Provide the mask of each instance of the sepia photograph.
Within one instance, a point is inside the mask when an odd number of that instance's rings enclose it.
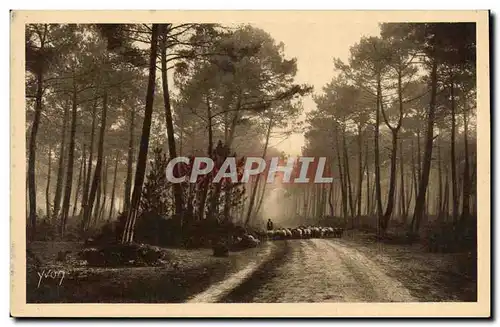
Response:
[[[18,317],[162,317],[409,316],[490,317],[490,166],[489,11],[11,11],[11,181],[11,288],[11,315]]]

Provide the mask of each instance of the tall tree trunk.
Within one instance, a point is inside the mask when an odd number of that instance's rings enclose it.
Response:
[[[477,188],[477,181],[476,177],[477,173],[477,162],[473,157],[471,161],[471,170],[470,185],[472,190],[474,190],[472,194],[472,214],[477,217],[477,194],[476,190]]]
[[[71,193],[73,186],[73,169],[75,161],[75,138],[76,132],[77,102],[76,104],[77,98],[76,82],[73,76],[73,92],[72,99],[71,122],[70,137],[68,151],[68,159],[66,171],[66,183],[64,192],[64,196],[61,215],[61,223],[59,229],[60,235],[61,233],[61,238],[64,237],[64,233],[66,228],[66,223],[68,219],[70,202],[71,200]]]
[[[443,196],[442,173],[441,152],[441,147],[439,138],[438,137],[437,147],[437,151],[438,171],[438,210],[437,212],[439,220],[442,220],[443,212],[442,210]]]
[[[367,175],[366,190],[366,215],[369,216],[370,216],[371,212],[370,213],[371,203],[370,184],[370,175],[368,157],[368,141],[365,146],[365,159]]]
[[[413,138],[411,147],[412,151],[411,150],[412,156],[411,154],[412,166],[412,171],[413,185],[415,196],[418,192],[418,177],[415,159],[414,151],[414,147]]]
[[[452,189],[452,215],[454,224],[457,224],[458,214],[459,200],[457,192],[457,183],[456,160],[455,148],[456,128],[455,101],[454,90],[454,83],[452,79],[450,82],[451,112],[451,149],[450,153],[451,157],[451,167]]]
[[[464,146],[465,158],[463,177],[463,191],[462,196],[463,194],[462,207],[462,214],[461,218],[462,224],[469,217],[470,213],[470,196],[471,190],[469,159],[468,136],[468,117],[467,119],[468,112],[467,99],[464,95],[464,108],[463,113],[464,131],[463,135],[464,139]]]
[[[70,135],[70,140],[68,152],[68,158],[66,180],[65,190],[63,203],[62,210],[62,215],[61,219],[60,232],[61,238],[63,238],[64,234],[69,211],[73,180],[74,157],[75,143],[76,126],[77,114],[77,94],[76,81],[74,76],[73,78],[72,110],[71,126]]]
[[[135,223],[142,190],[142,186],[144,181],[149,143],[150,130],[152,118],[153,106],[155,89],[156,69],[157,46],[158,38],[158,24],[152,24],[152,30],[151,43],[150,47],[149,74],[148,84],[146,98],[145,114],[144,118],[140,145],[135,177],[134,187],[131,204],[122,238],[122,243],[129,243],[133,241],[133,232],[135,227]]]
[[[390,181],[387,205],[382,222],[381,229],[384,234],[388,226],[389,221],[393,211],[395,199],[396,179],[397,154],[398,138],[398,134],[400,129],[402,125],[403,115],[403,101],[402,78],[402,70],[401,66],[398,72],[398,93],[399,113],[399,117],[398,122],[396,127],[392,127],[387,118],[385,112],[383,108],[383,103],[381,99],[380,104],[380,108],[385,122],[388,128],[391,130],[392,136],[391,164],[390,169]]]
[[[40,33],[40,58],[37,63],[36,80],[35,113],[31,129],[31,133],[29,143],[28,174],[28,185],[29,207],[29,213],[30,233],[28,236],[29,241],[34,240],[36,232],[36,212],[37,208],[36,199],[36,176],[35,172],[36,158],[36,150],[37,136],[40,123],[42,108],[43,110],[43,88],[44,66],[45,64],[43,54],[45,48],[45,44],[48,28],[45,23],[43,35]]]
[[[325,184],[321,184],[322,194],[321,208],[321,212],[320,213],[322,218],[326,217],[325,216],[326,207],[327,195],[326,185]]]
[[[84,143],[83,147],[82,156],[80,164],[80,166],[75,193],[73,209],[72,213],[72,217],[75,217],[77,208],[78,199],[81,187],[82,176],[85,164],[86,158],[86,146]]]
[[[357,218],[359,221],[360,215],[361,217],[362,197],[362,184],[364,171],[363,162],[362,145],[363,147],[362,134],[362,128],[360,123],[358,126],[358,152],[359,150],[358,157],[358,176],[357,197]]]
[[[130,123],[129,140],[127,158],[127,170],[125,184],[124,200],[124,204],[123,211],[127,212],[130,206],[130,197],[132,181],[132,170],[134,151],[134,144],[135,112],[135,108],[131,109]]]
[[[445,179],[445,183],[443,201],[442,207],[441,211],[444,213],[445,217],[445,221],[447,221],[449,216],[449,170],[450,169],[446,168]]]
[[[376,199],[375,199],[377,211],[377,218],[380,224],[383,218],[382,216],[383,214],[381,194],[381,181],[380,170],[379,137],[380,115],[380,105],[382,100],[381,89],[381,77],[379,72],[377,79],[376,111],[375,130],[374,140],[375,160],[375,189]]]
[[[53,218],[57,219],[59,214],[61,203],[62,197],[62,193],[64,182],[64,174],[66,151],[65,152],[66,143],[67,125],[69,118],[69,101],[66,101],[64,108],[63,124],[62,129],[61,137],[60,152],[58,162],[58,168],[56,184],[56,188],[54,198],[54,203]]]
[[[436,102],[437,86],[437,63],[436,58],[433,58],[431,74],[431,96],[428,114],[426,136],[426,142],[422,174],[419,186],[418,195],[417,195],[414,213],[415,226],[414,231],[418,232],[420,226],[420,222],[423,216],[425,208],[425,201],[431,165],[433,142],[434,136],[433,134]]]
[[[164,103],[167,134],[170,159],[177,157],[172,114],[171,107],[167,74],[167,39],[170,25],[162,25],[161,49],[161,64],[162,82]],[[183,201],[182,185],[179,183],[173,183],[173,189],[175,205],[175,213],[182,225]]]
[[[405,195],[404,173],[403,149],[403,140],[401,140],[400,143],[400,181],[401,189],[400,193],[401,209],[402,220],[406,225],[407,219],[407,215],[408,215],[407,211]]]
[[[372,188],[371,199],[372,197],[370,212],[370,216],[376,216],[376,203],[375,199],[376,193],[376,188],[374,187]]]
[[[231,126],[227,138],[223,147],[223,152],[224,152],[222,161],[226,159],[229,154],[228,152],[231,148],[234,137],[237,124],[240,117],[240,111],[242,103],[242,95],[241,91],[238,95],[233,117],[231,122]],[[219,201],[221,189],[221,183],[216,183],[212,192],[209,206],[208,213],[209,219],[217,219],[219,210]],[[219,160],[216,154],[215,161]]]
[[[420,130],[418,127],[417,132],[417,181],[418,183],[416,185],[417,189],[419,188],[419,184],[421,180],[422,168],[421,148],[421,137]]]
[[[312,184],[312,190],[310,199],[311,209],[310,215],[313,220],[316,218],[317,201],[317,186],[316,184]]]
[[[110,204],[110,208],[108,218],[110,221],[113,213],[115,201],[115,195],[116,185],[117,173],[119,154],[118,149],[116,152],[115,164],[113,178],[112,190],[111,195]]]
[[[332,196],[333,196],[333,192],[334,186],[333,179],[331,183],[330,182],[330,187],[329,191],[328,200],[330,210],[330,214],[332,217],[335,216]]]
[[[83,230],[85,231],[88,226],[90,222],[97,191],[100,184],[101,179],[102,167],[104,152],[104,141],[106,129],[107,113],[107,98],[108,100],[107,90],[105,90],[103,97],[103,104],[101,121],[99,138],[97,158],[96,166],[92,180],[88,201],[87,205],[85,207],[83,221]]]
[[[102,166],[98,171],[96,168],[96,172],[100,171],[99,181],[99,185],[98,183],[95,199],[95,204],[93,207],[93,211],[89,220],[89,227],[92,226],[97,226],[98,220],[99,215],[101,207],[102,192],[103,178],[103,172],[104,170]],[[106,164],[106,159],[104,156],[103,161],[103,166],[107,165]]]
[[[257,191],[261,177],[259,176],[258,175],[253,186],[250,198],[249,203],[248,209],[245,221],[245,225],[248,225],[249,222],[251,217],[254,204]],[[266,155],[269,142],[271,130],[272,130],[273,119],[269,117],[269,121],[266,135],[266,139],[263,151],[262,158],[265,158]]]
[[[229,183],[224,186],[225,190],[224,191],[224,205],[223,212],[224,222],[228,222],[230,218],[231,206],[231,200],[233,192],[233,184]]]
[[[46,212],[47,220],[50,220],[51,211],[50,208],[50,193],[51,173],[51,169],[52,169],[51,165],[52,159],[52,149],[50,144],[49,146],[48,161],[47,180],[46,188],[45,192],[46,204]]]
[[[204,216],[205,211],[205,207],[208,191],[210,184],[211,172],[204,177],[202,187],[200,193],[198,207],[198,220],[202,220]],[[213,133],[212,118],[211,105],[207,96],[206,99],[207,113],[208,127],[208,144],[207,153],[208,157],[212,158],[214,157],[213,152]],[[227,126],[225,126],[225,142],[227,139]]]
[[[345,130],[345,126],[343,127],[342,136],[343,147],[344,163],[344,179],[347,185],[346,189],[348,197],[350,213],[351,218],[355,216],[356,215],[355,208],[353,200],[351,183],[349,159],[346,142],[345,135],[346,134]]]
[[[409,215],[410,211],[410,206],[413,196],[413,185],[414,181],[412,178],[408,178],[410,179],[409,183],[407,179],[407,183],[410,184],[410,187],[406,188],[408,189],[406,204],[407,216]]]
[[[340,151],[340,143],[338,140],[339,136],[336,128],[336,133],[335,137],[337,145],[336,150],[338,166],[340,181],[341,193],[342,205],[342,209],[344,221],[345,224],[347,221],[348,214],[347,193],[345,181],[345,177],[343,173],[343,169],[341,160]]]
[[[392,135],[392,145],[391,156],[390,179],[390,183],[386,210],[382,220],[381,228],[384,234],[386,230],[394,207],[394,199],[396,184],[396,176],[397,150],[397,146],[398,142],[397,135],[398,131],[395,129],[391,129]]]
[[[107,195],[108,173],[109,160],[107,159],[105,162],[103,173],[102,181],[102,195],[103,199],[102,203],[102,207],[98,217],[101,222],[104,218],[104,213],[106,206]]]
[[[81,186],[82,195],[80,196],[82,197],[81,201],[83,201],[83,193],[85,185],[84,186],[87,176],[86,177],[87,171],[87,159],[85,155],[82,159],[83,161],[82,175]],[[82,202],[80,204],[80,211],[78,214],[81,219],[83,217]],[[76,214],[77,213],[73,214],[76,215]]]
[[[254,212],[254,216],[259,213],[262,205],[265,194],[267,183],[264,183],[261,190],[259,198],[257,203],[256,210]]]
[[[91,136],[89,148],[89,156],[87,168],[86,177],[84,180],[84,185],[82,199],[82,211],[81,209],[82,223],[85,218],[85,211],[87,206],[90,189],[91,178],[93,162],[94,142],[95,132],[95,128],[97,112],[97,104],[98,100],[96,95],[96,99],[94,101],[92,109],[92,117],[91,132]],[[96,94],[97,96],[97,89]]]

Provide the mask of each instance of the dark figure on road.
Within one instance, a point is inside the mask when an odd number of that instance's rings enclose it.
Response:
[[[268,218],[267,226],[267,230],[273,230],[273,223],[270,218],[269,220]]]

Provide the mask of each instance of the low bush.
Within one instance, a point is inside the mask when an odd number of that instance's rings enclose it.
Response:
[[[216,257],[228,257],[229,255],[229,249],[227,245],[225,243],[221,242],[217,242],[217,243],[213,245],[212,250],[213,248],[213,255]]]
[[[89,247],[79,252],[78,256],[83,260],[86,260],[88,266],[130,266],[153,265],[161,263],[160,259],[165,259],[165,253],[160,248],[153,246],[142,244],[133,243],[131,244],[120,244],[110,244],[99,247]]]
[[[231,251],[239,251],[251,248],[257,247],[260,243],[260,241],[252,235],[250,234],[245,234],[242,236],[238,236],[234,238],[230,248]]]

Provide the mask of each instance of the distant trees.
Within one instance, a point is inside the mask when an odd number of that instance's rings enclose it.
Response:
[[[176,156],[208,156],[216,161],[234,155],[238,160],[246,156],[286,156],[275,149],[271,141],[280,133],[284,136],[299,128],[305,129],[306,142],[302,155],[328,157],[328,169],[336,177],[331,185],[294,185],[287,188],[285,216],[306,222],[311,217],[342,216],[346,224],[360,225],[363,216],[376,216],[379,233],[384,234],[396,216],[415,234],[428,217],[436,216],[461,228],[474,219],[476,207],[475,176],[475,25],[466,23],[382,24],[380,37],[363,38],[352,47],[347,62],[333,61],[337,75],[314,98],[318,108],[308,113],[305,127],[298,122],[302,107],[301,97],[312,92],[311,86],[296,84],[297,62],[284,56],[283,46],[264,31],[249,25],[230,28],[213,24],[166,24],[32,24],[26,30],[27,158],[28,223],[30,240],[36,238],[37,219],[45,219],[57,228],[60,237],[76,230],[83,238],[122,212],[125,217],[121,242],[133,242],[136,221],[143,215],[147,201],[142,197],[161,192],[166,209],[156,213],[167,216],[179,235],[201,221],[237,222],[243,225],[258,225],[267,199],[276,192],[274,188],[256,179],[245,185],[213,182],[213,173],[199,179],[199,183],[168,184],[159,190],[158,182],[163,177],[158,165]],[[160,149],[164,159],[152,158],[153,149]],[[46,199],[40,205],[36,198]],[[148,158],[155,160],[148,166]]]
[[[336,199],[330,200],[331,214],[341,213],[347,220],[360,215],[353,210],[351,203],[357,201],[358,213],[362,201],[365,214],[370,216],[375,204],[380,234],[384,234],[396,209],[404,222],[411,212],[410,230],[417,233],[425,216],[433,214],[445,220],[450,212],[453,222],[457,223],[458,209],[462,201],[462,217],[470,217],[470,198],[475,189],[471,188],[469,164],[471,156],[469,145],[471,110],[465,109],[475,105],[472,86],[475,79],[475,25],[466,23],[400,24],[382,24],[380,37],[364,38],[352,47],[348,65],[336,59],[335,67],[340,74],[315,99],[319,110],[309,113],[306,151],[331,156],[337,166],[337,178],[331,188],[330,196],[334,195],[337,184],[340,191],[340,213],[336,208]],[[462,133],[462,154],[457,157],[457,133]],[[354,182],[350,170],[353,159],[359,171]],[[457,179],[457,165],[469,167],[460,169],[466,174]],[[351,89],[352,97],[341,97],[347,87]],[[373,135],[373,149],[369,145],[369,130]],[[438,145],[438,158],[432,153],[437,141]],[[462,113],[461,123],[457,118],[457,109]],[[364,200],[360,196],[363,188],[367,194]],[[457,193],[462,183],[462,200]],[[365,175],[367,184],[363,187],[362,180]],[[431,174],[437,174],[436,178],[430,179]],[[429,192],[440,196],[429,196]],[[353,188],[357,188],[355,198]],[[374,202],[371,195],[374,191]]]
[[[125,100],[117,98],[127,85],[134,83],[141,84],[140,73],[115,61],[111,61],[111,68],[105,69],[103,59],[106,54],[106,45],[93,25],[51,25],[32,25],[28,27],[27,48],[28,54],[27,71],[28,122],[39,111],[40,117],[32,120],[32,126],[41,130],[41,138],[32,138],[35,147],[39,146],[50,150],[43,160],[37,160],[37,165],[42,165],[50,161],[50,167],[45,168],[47,183],[45,194],[45,218],[58,226],[59,234],[64,235],[68,219],[77,213],[77,207],[82,207],[81,218],[78,223],[85,229],[88,227],[97,189],[102,189],[101,177],[104,171],[103,167],[105,138],[104,133],[111,125],[106,122],[106,116],[110,117],[115,130],[119,129],[121,118],[120,105],[136,99],[135,94]],[[35,97],[31,91],[36,89],[36,82],[31,65],[38,65],[37,60],[41,60],[36,53],[40,44],[38,32],[46,34],[44,44],[53,54],[44,59],[46,74],[42,80],[43,86],[42,102],[47,104],[40,112],[40,107],[32,106],[30,100]],[[28,184],[36,185],[36,179],[45,179],[37,167],[35,179],[31,180],[28,173]],[[101,122],[98,143],[94,138],[96,126]],[[56,170],[55,185],[50,182],[53,168]],[[33,235],[36,220],[30,215]],[[35,204],[38,195],[35,191],[34,201],[30,201],[30,207]],[[99,119],[99,104],[103,104],[103,109]],[[104,149],[98,152],[96,162],[95,147]],[[30,157],[28,146],[28,161],[34,159],[36,154]],[[31,116],[33,107],[37,107],[33,116]],[[75,161],[81,165],[75,169]],[[96,212],[103,212],[101,208]]]
[[[142,215],[141,198],[144,192],[144,181],[148,171],[147,159],[152,147],[166,147],[169,153],[167,160],[178,155],[197,155],[200,148],[212,157],[225,148],[225,156],[235,153],[261,155],[275,151],[268,142],[274,128],[285,134],[301,110],[300,97],[312,90],[308,85],[295,85],[296,61],[283,58],[283,44],[278,44],[264,31],[247,26],[232,30],[212,24],[99,24],[95,25],[30,25],[27,51],[43,51],[37,48],[58,50],[54,59],[46,57],[41,78],[36,58],[28,62],[27,87],[29,91],[27,113],[32,126],[28,152],[29,170],[27,182],[30,193],[30,225],[35,238],[37,196],[45,196],[45,219],[57,225],[60,238],[65,236],[68,227],[86,236],[91,234],[120,208],[126,216],[122,242],[133,242],[136,219]],[[168,211],[180,225],[203,219],[219,221],[241,220],[248,223],[254,218],[262,203],[264,189],[252,184],[253,201],[249,208],[244,196],[246,190],[240,185],[213,183],[210,176],[199,185],[176,184],[167,186],[167,204],[174,210]],[[44,195],[36,193],[36,180],[47,180]],[[38,143],[43,151],[43,158],[34,163]],[[53,37],[41,43],[36,39],[52,33]],[[176,93],[172,92],[169,77],[173,77]],[[156,74],[161,74],[161,88],[157,83]],[[43,132],[37,142],[37,127]]]
[[[43,111],[44,96],[46,88],[45,81],[50,74],[52,69],[59,63],[61,56],[69,46],[68,45],[72,41],[70,27],[66,26],[43,24],[27,25],[26,32],[26,61],[27,81],[27,97],[35,99],[33,116],[28,144],[28,165],[27,180],[28,178],[29,218],[30,232],[27,238],[31,239],[35,236],[36,230],[36,212],[37,208],[36,195],[37,195],[35,169],[37,149],[37,138]],[[59,38],[63,33],[69,34],[69,38]]]

